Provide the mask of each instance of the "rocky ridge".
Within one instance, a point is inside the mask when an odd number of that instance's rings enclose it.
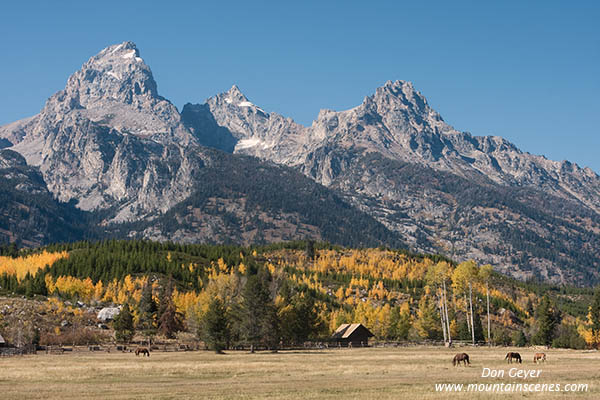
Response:
[[[415,250],[429,252],[438,252],[461,259],[474,258],[481,262],[489,262],[502,271],[524,279],[534,277],[554,281],[597,279],[596,266],[600,265],[589,244],[598,241],[600,201],[600,178],[591,170],[566,161],[558,162],[520,151],[515,145],[498,136],[476,136],[456,130],[444,121],[410,82],[388,81],[358,106],[344,111],[322,110],[311,126],[303,127],[275,113],[268,113],[256,106],[240,107],[238,102],[250,103],[237,87],[209,99],[205,104],[186,107],[204,107],[205,112],[210,111],[220,130],[213,130],[215,137],[226,130],[238,141],[230,150],[236,153],[252,155],[296,168],[316,181],[337,191],[358,208],[375,217],[393,231],[400,232]],[[288,121],[289,129],[270,129],[271,119]],[[563,266],[575,264],[579,273],[565,272]],[[566,247],[556,252],[558,240]]]
[[[152,73],[133,42],[126,42],[106,48],[91,58],[68,79],[65,89],[52,96],[38,115],[0,128],[0,145],[21,158],[28,168],[38,171],[39,182],[58,205],[69,201],[70,207],[89,212],[89,228],[99,237],[139,237],[163,240],[249,243],[306,238],[334,241],[350,245],[378,245],[384,243],[401,243],[398,236],[366,214],[357,210],[333,193],[294,170],[256,159],[218,152],[204,146],[204,132],[219,126],[213,118],[201,119],[206,115],[194,109],[185,112],[194,123],[184,122],[176,107],[159,95]],[[232,93],[225,101],[256,111],[256,107]],[[40,236],[40,242],[52,241],[51,235]],[[370,231],[365,235],[357,235],[360,229]],[[280,187],[277,193],[270,192],[273,187]],[[8,241],[19,239],[9,236]]]
[[[311,126],[306,127],[252,103],[236,86],[200,104],[186,104],[181,113],[158,93],[157,84],[134,43],[126,42],[108,47],[90,59],[68,79],[65,89],[52,96],[38,115],[0,127],[0,147],[21,153],[23,165],[8,155],[4,163],[17,163],[17,170],[29,170],[31,180],[21,180],[20,185],[36,195],[53,196],[51,210],[58,210],[69,201],[67,214],[84,211],[92,213],[108,235],[115,237],[147,237],[161,240],[239,242],[248,243],[309,237],[354,245],[408,242],[412,250],[441,253],[459,259],[474,258],[481,262],[489,262],[502,271],[524,279],[534,277],[557,282],[590,282],[599,280],[600,259],[593,250],[600,244],[600,178],[590,169],[525,153],[501,137],[481,137],[458,131],[445,122],[409,82],[389,81],[355,108],[343,111],[322,110]],[[44,233],[31,243],[52,240],[52,233]],[[303,180],[301,173],[318,183]],[[241,155],[258,157],[262,162]]]

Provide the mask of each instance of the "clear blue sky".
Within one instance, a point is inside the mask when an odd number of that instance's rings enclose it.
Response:
[[[160,93],[180,108],[187,102],[198,103],[236,83],[250,100],[269,111],[276,111],[308,126],[322,108],[341,110],[355,106],[387,80],[410,80],[451,125],[477,135],[501,135],[517,144],[522,150],[559,160],[567,159],[600,172],[600,89],[600,6],[598,1],[472,1],[393,1],[322,1],[281,1],[163,2],[143,1],[54,1],[4,2],[0,8],[2,15],[0,30],[0,125],[37,113],[50,95],[64,87],[67,77],[92,56],[108,45],[128,40],[136,42],[143,58],[152,68]]]

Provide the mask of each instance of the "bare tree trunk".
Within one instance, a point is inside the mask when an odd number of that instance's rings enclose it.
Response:
[[[450,324],[448,316],[447,300],[445,279],[443,282],[443,298],[444,306],[445,318],[447,327],[448,339],[449,346],[453,345],[452,344],[450,329]]]
[[[466,320],[469,332],[471,332],[470,317],[469,309],[469,305],[466,293],[465,292],[464,296],[466,311]]]
[[[445,345],[447,343],[446,324],[444,318],[443,304],[440,298],[440,302],[438,302],[438,307],[440,314],[440,316],[442,327],[444,341]]]
[[[438,291],[439,294],[438,299],[438,307],[440,314],[440,318],[442,326],[443,336],[445,345],[447,342],[447,334],[445,318],[444,310],[443,305],[443,292],[439,293],[440,291],[442,290]]]
[[[486,281],[486,285],[487,305],[487,313],[488,337],[488,345],[491,346],[491,331],[490,312],[490,306],[489,287],[489,281]]]
[[[472,296],[472,285],[470,281],[469,284],[469,299],[471,318],[471,324],[472,342],[473,346],[475,343],[474,326],[473,319],[473,315]]]

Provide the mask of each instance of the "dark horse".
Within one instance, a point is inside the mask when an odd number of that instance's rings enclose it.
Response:
[[[459,353],[455,355],[452,362],[454,366],[455,366],[461,362],[463,362],[465,366],[468,364],[470,365],[469,357],[468,354],[464,353]]]
[[[506,359],[508,363],[512,363],[513,358],[514,359],[520,363],[522,363],[522,359],[519,353],[515,352],[508,352],[505,358]]]
[[[135,354],[137,356],[139,356],[139,354],[142,354],[142,356],[146,356],[150,357],[150,353],[148,349],[149,348],[143,347],[138,347],[137,349],[136,347]]]

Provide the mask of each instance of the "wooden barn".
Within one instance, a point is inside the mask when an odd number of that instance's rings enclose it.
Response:
[[[368,338],[375,336],[362,324],[341,324],[332,336],[331,341],[337,345],[356,347],[364,347],[368,346]]]

